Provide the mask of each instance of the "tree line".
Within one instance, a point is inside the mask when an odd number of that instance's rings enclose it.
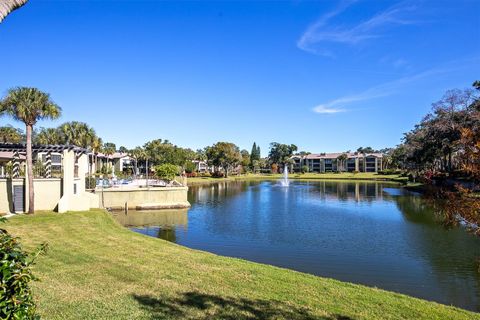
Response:
[[[441,99],[432,104],[432,110],[410,131],[404,134],[402,143],[388,153],[393,166],[410,171],[418,175],[453,174],[468,176],[476,179],[480,179],[480,81],[475,81],[472,88],[462,90],[456,89],[447,91]]]

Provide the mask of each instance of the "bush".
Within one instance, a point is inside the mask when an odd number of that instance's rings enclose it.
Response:
[[[46,168],[42,161],[36,161],[33,166],[33,169],[34,177],[40,178],[44,177],[46,172]]]
[[[309,167],[305,165],[303,167],[302,165],[301,172],[304,173],[308,173],[309,171]]]
[[[95,189],[96,185],[96,178],[94,177],[86,177],[85,182],[85,188],[88,189]]]
[[[12,161],[9,161],[5,166],[5,172],[7,175],[7,176],[11,178],[13,175],[13,168],[14,166]]]
[[[204,172],[202,173],[198,173],[197,176],[202,177],[210,177],[212,176],[210,172]]]
[[[122,171],[115,171],[115,176],[120,179],[123,179],[127,177],[127,175]]]
[[[163,165],[156,166],[155,169],[155,173],[158,178],[163,179],[168,181],[172,181],[178,174],[179,170],[178,166],[171,164],[161,164]]]
[[[211,176],[214,178],[222,178],[224,177],[224,173],[219,171],[215,171]]]
[[[196,164],[191,161],[187,161],[185,164],[185,171],[187,174],[190,173],[194,173],[196,170]]]
[[[0,273],[2,276],[0,278],[0,319],[40,319],[36,314],[36,308],[29,282],[36,279],[32,272],[31,267],[34,263],[36,257],[41,253],[46,252],[46,244],[41,245],[34,253],[28,253],[23,250],[17,238],[13,237],[4,229],[0,229]],[[5,219],[0,218],[2,223]]]
[[[275,174],[276,173],[278,173],[278,165],[275,163],[274,162],[271,166],[271,172]]]
[[[386,175],[401,174],[402,172],[401,170],[397,169],[386,169],[378,171],[378,174],[381,175]]]
[[[352,172],[354,173],[352,174],[357,174],[361,172],[357,170],[356,170]]]

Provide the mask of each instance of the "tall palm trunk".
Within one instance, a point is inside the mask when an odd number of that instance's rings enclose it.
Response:
[[[27,145],[26,149],[27,169],[28,188],[29,206],[28,213],[34,213],[34,195],[33,172],[33,167],[32,144],[32,125],[27,124],[26,127],[26,139]]]

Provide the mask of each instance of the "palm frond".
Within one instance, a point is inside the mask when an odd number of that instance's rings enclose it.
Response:
[[[6,16],[16,9],[24,5],[29,0],[1,0],[0,3],[0,24]]]

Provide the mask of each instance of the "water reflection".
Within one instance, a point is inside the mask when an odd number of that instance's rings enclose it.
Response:
[[[174,210],[166,209],[164,210],[142,210],[144,211],[136,210],[129,210],[127,215],[123,212],[115,212],[114,216],[117,221],[124,226],[129,227],[154,226],[165,225],[169,226],[173,226],[177,225],[186,227],[188,223],[187,213],[188,209],[176,209]]]
[[[176,243],[177,238],[176,236],[177,230],[181,230],[186,231],[188,226],[187,209],[178,209],[172,210],[166,209],[164,210],[147,210],[141,211],[133,210],[129,210],[127,214],[123,212],[116,212],[113,214],[115,219],[121,224],[126,227],[128,227],[135,231]]]
[[[136,231],[156,237],[161,237],[189,247],[280,266],[346,281],[375,286],[473,310],[480,311],[480,281],[476,259],[480,256],[480,240],[460,228],[445,229],[430,205],[419,196],[403,190],[394,184],[367,182],[314,181],[292,182],[289,188],[282,188],[274,181],[269,182],[248,181],[244,182],[228,182],[190,187],[189,200],[193,207],[188,212],[188,229],[186,211],[173,216],[176,221],[150,220],[150,227],[136,227]],[[142,225],[149,224],[144,222],[126,225]]]

